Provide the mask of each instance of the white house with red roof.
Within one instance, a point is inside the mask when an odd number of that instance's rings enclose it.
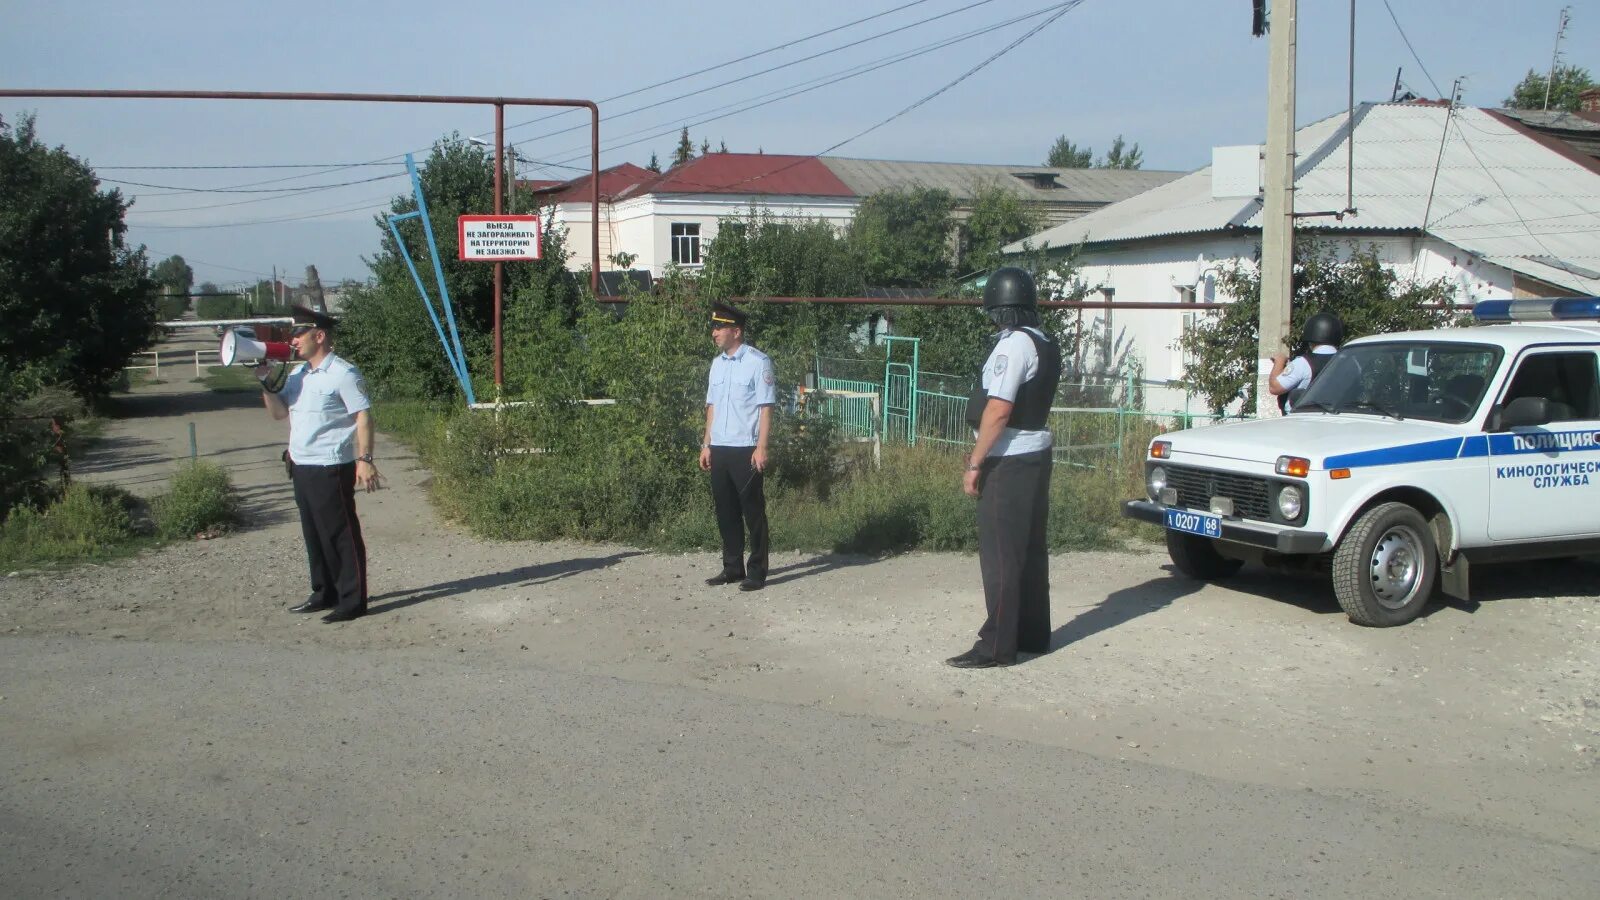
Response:
[[[1051,224],[1058,224],[1175,179],[1182,173],[1170,172],[911,162],[768,154],[710,153],[658,174],[627,163],[601,171],[600,254],[605,260],[624,252],[632,258],[632,267],[658,276],[671,264],[693,269],[702,264],[706,246],[715,236],[719,220],[744,216],[753,208],[777,220],[823,220],[845,228],[863,199],[882,190],[920,185],[948,190],[956,199],[958,221],[977,190],[993,183],[1039,206]],[[586,267],[593,223],[588,175],[535,191],[541,206],[553,208],[550,224],[568,229],[569,269]]]

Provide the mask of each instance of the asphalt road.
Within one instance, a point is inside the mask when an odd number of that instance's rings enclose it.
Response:
[[[6,636],[0,640],[0,882],[8,896],[150,897],[297,896],[639,897],[1275,896],[1595,897],[1600,857],[1594,850],[1303,790],[1234,782],[1170,768],[882,717],[768,702],[696,689],[541,668],[534,659],[237,643],[108,641],[55,636]]]

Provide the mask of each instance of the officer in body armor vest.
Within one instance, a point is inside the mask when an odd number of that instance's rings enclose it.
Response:
[[[978,498],[979,554],[987,615],[972,649],[945,662],[959,668],[984,668],[1014,664],[1019,651],[1041,654],[1047,650],[1050,634],[1047,531],[1052,460],[1052,437],[1047,420],[1060,378],[1061,354],[1058,342],[1041,330],[1034,279],[1023,269],[1005,266],[989,276],[984,292],[984,312],[1001,330],[983,368],[981,385],[968,404],[968,421],[976,430],[975,445],[967,460],[964,482],[965,493]]]
[[[1268,385],[1272,394],[1278,397],[1280,412],[1287,413],[1299,397],[1337,352],[1343,340],[1344,327],[1341,320],[1333,313],[1320,312],[1307,319],[1297,353],[1291,361],[1286,353],[1274,354]]]

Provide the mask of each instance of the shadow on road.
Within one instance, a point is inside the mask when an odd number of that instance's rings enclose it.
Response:
[[[1168,607],[1177,600],[1201,590],[1204,584],[1190,579],[1174,576],[1149,580],[1145,583],[1113,592],[1100,602],[1059,627],[1052,634],[1046,655],[1142,616]]]
[[[115,396],[106,403],[107,413],[114,418],[171,417],[262,406],[259,393],[219,392],[206,389],[193,391],[175,392],[151,392]]]
[[[827,554],[769,570],[766,584],[770,586],[821,574],[833,570],[870,564],[878,560],[872,557]]]
[[[369,615],[384,613],[458,594],[513,585],[526,586],[542,584],[610,567],[630,557],[642,555],[643,551],[625,551],[602,557],[592,557],[561,560],[499,572],[473,576],[416,589],[392,591],[369,599]]]

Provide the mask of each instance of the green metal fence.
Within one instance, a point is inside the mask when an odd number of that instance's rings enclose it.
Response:
[[[977,379],[932,372],[917,372],[913,365],[885,361],[817,358],[816,385],[825,392],[849,392],[849,396],[829,396],[821,408],[848,433],[861,437],[880,437],[884,443],[913,444],[918,442],[954,448],[972,447],[975,435],[965,420],[966,403]],[[1127,452],[1143,453],[1143,440],[1152,425],[1174,430],[1211,424],[1227,419],[1209,414],[1153,411],[1122,406],[1072,406],[1073,401],[1134,396],[1132,378],[1120,386],[1114,377],[1061,383],[1047,423],[1053,435],[1056,461],[1067,465],[1092,467],[1121,460]],[[861,377],[867,367],[877,367],[882,374],[881,382]],[[1138,447],[1129,447],[1130,434],[1140,434]],[[874,405],[881,411],[873,416]]]

